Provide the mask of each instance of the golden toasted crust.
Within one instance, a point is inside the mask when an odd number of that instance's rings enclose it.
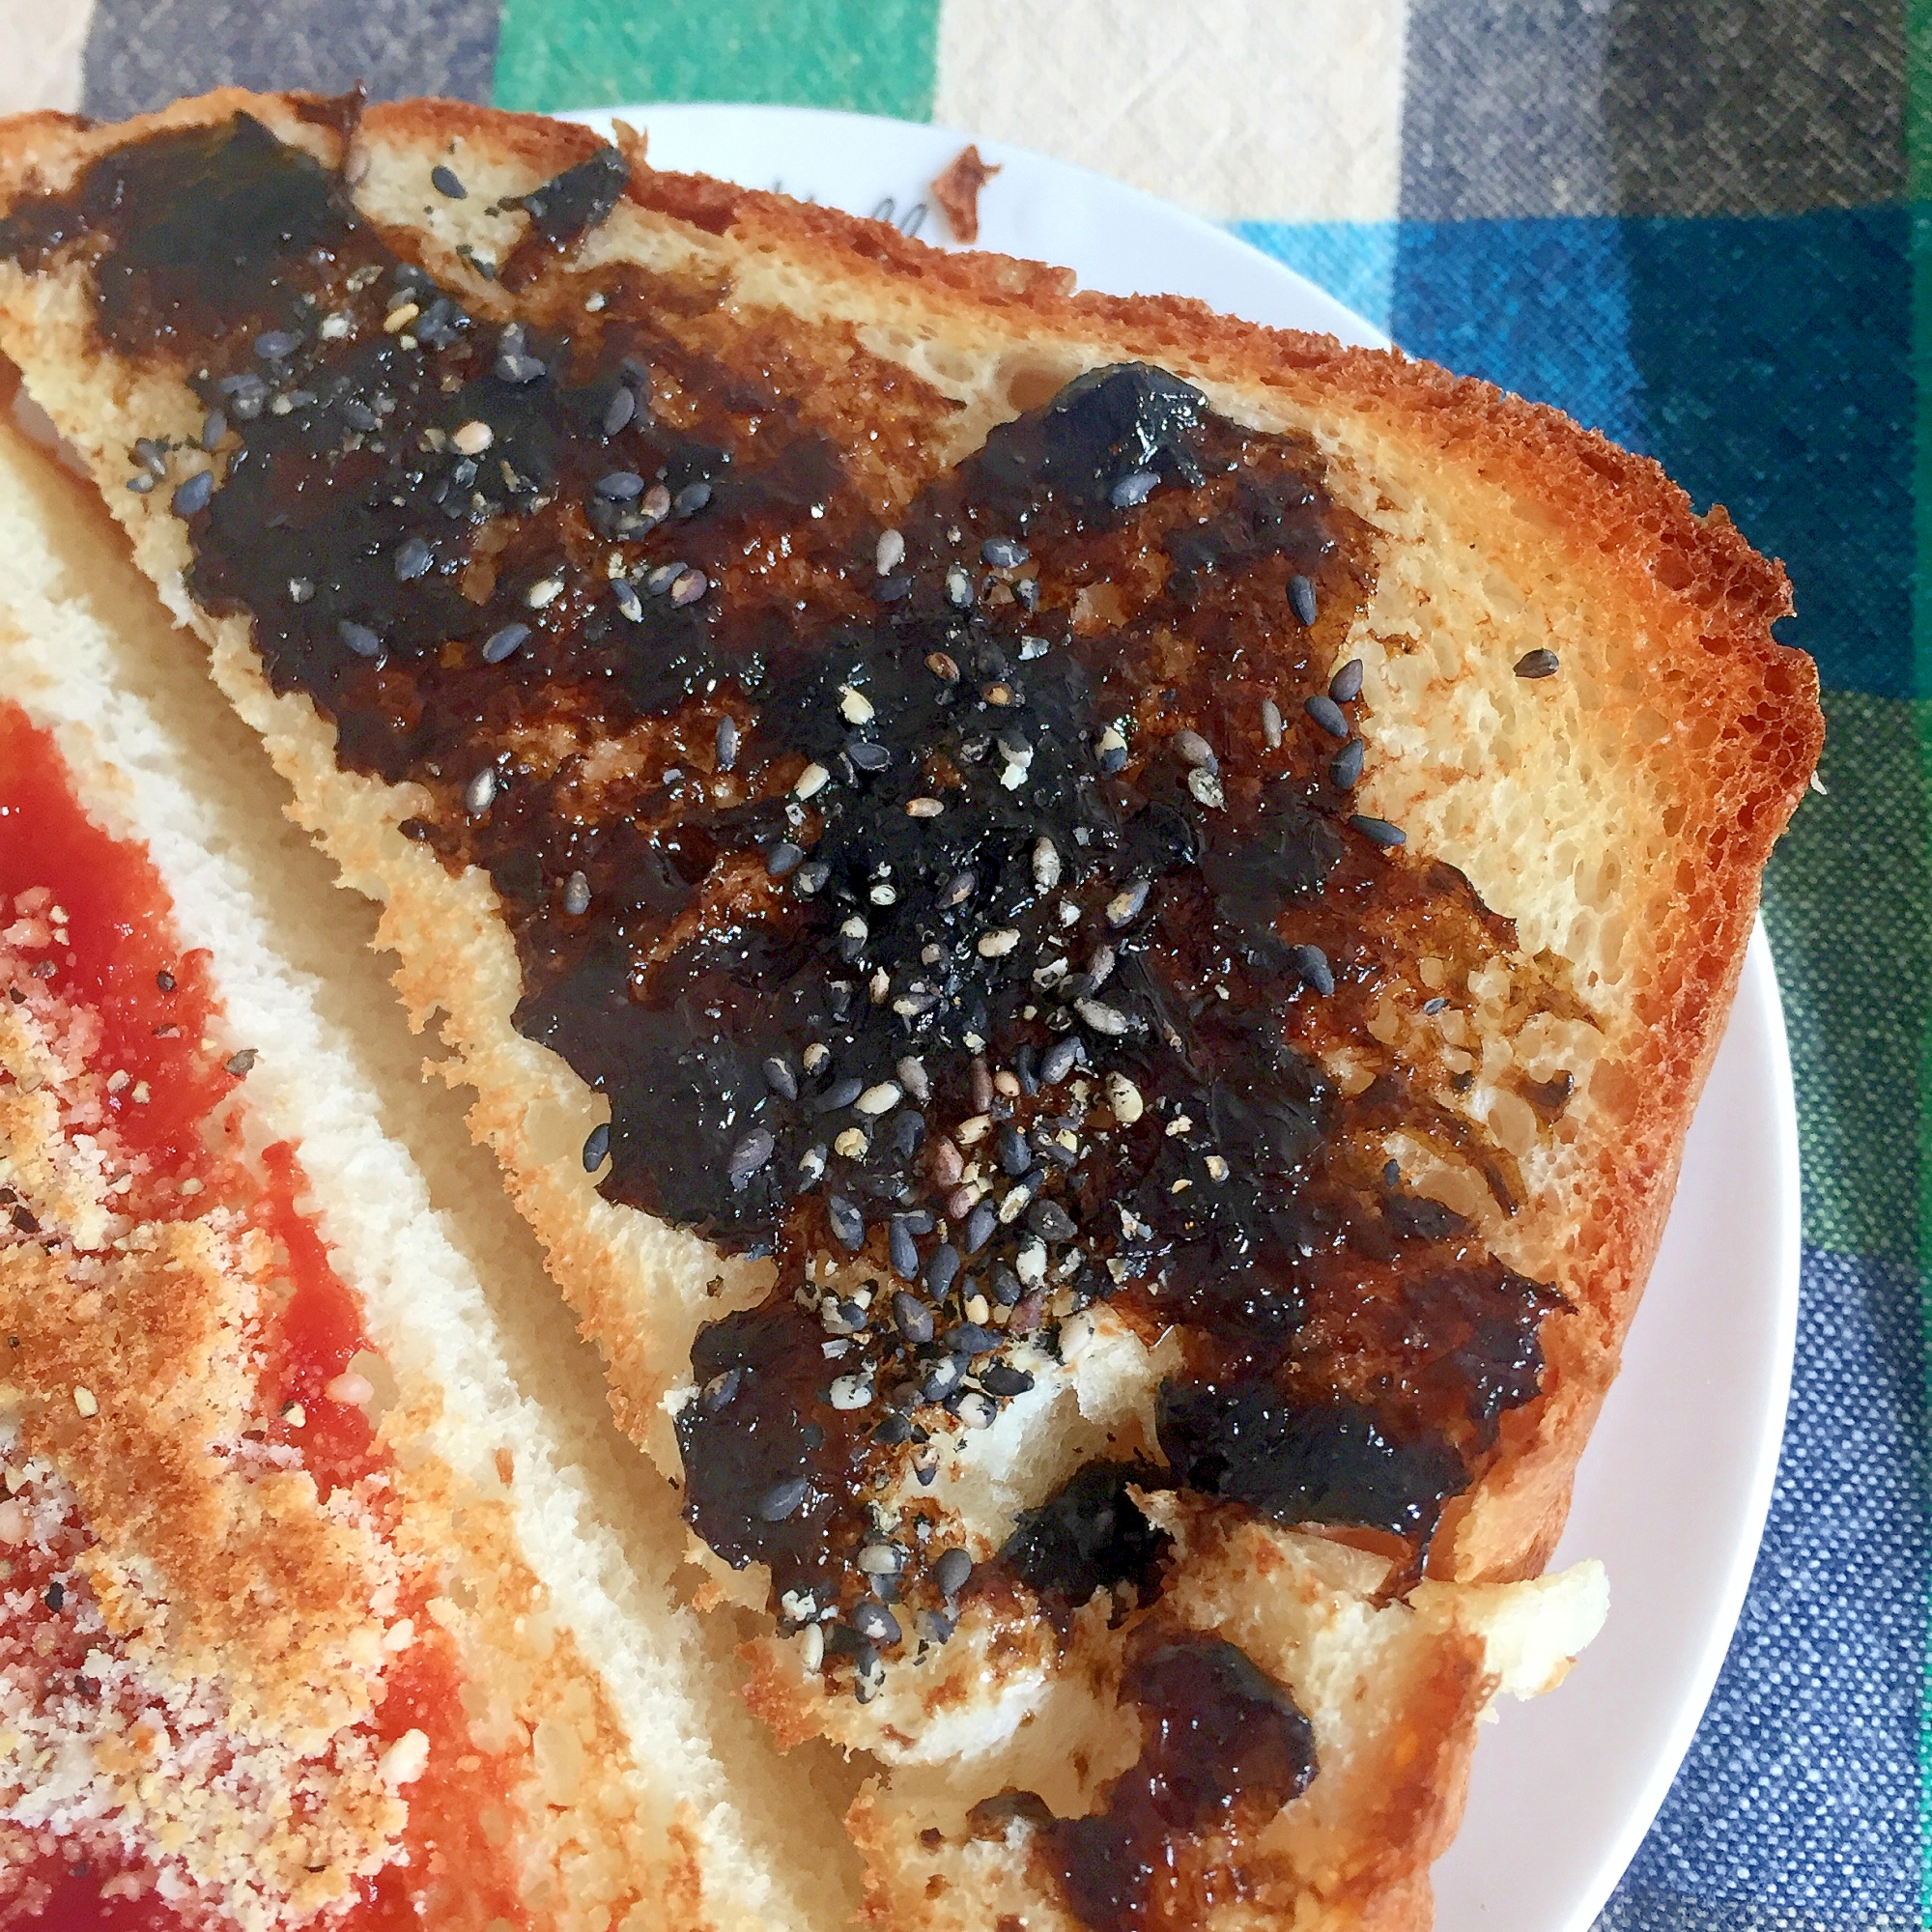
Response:
[[[877,398],[865,372],[882,361],[902,372],[906,440],[866,477],[884,514],[937,467],[1087,366],[1144,358],[1181,373],[1240,420],[1311,434],[1328,459],[1334,494],[1377,533],[1378,586],[1350,643],[1369,667],[1367,808],[1404,824],[1418,846],[1456,865],[1577,987],[1571,1015],[1526,1014],[1504,982],[1479,990],[1477,1026],[1453,1043],[1473,1073],[1469,1117],[1521,1137],[1531,1198],[1513,1218],[1479,1201],[1468,1209],[1495,1253],[1563,1290],[1572,1309],[1545,1324],[1545,1397],[1505,1418],[1502,1457],[1445,1524],[1431,1562],[1474,1618],[1482,1580],[1534,1576],[1555,1544],[1572,1476],[1662,1228],[1684,1132],[1740,968],[1765,854],[1803,792],[1821,741],[1814,668],[1769,632],[1790,606],[1782,571],[1753,554],[1719,510],[1701,521],[1663,473],[1553,413],[1423,364],[1216,317],[1198,303],[1076,294],[1065,271],[996,257],[941,255],[878,225],[717,182],[648,171],[637,145],[627,203],[551,281],[630,259],[690,292],[693,338],[756,340],[812,372],[826,423]],[[597,1197],[573,1157],[601,1106],[560,1064],[513,1032],[518,965],[487,880],[451,876],[395,831],[417,801],[337,770],[330,732],[304,700],[270,696],[242,623],[209,619],[181,591],[186,540],[159,504],[113,491],[120,451],[137,435],[195,422],[175,371],[72,366],[87,348],[70,290],[0,277],[0,340],[102,481],[144,566],[213,648],[216,679],[259,730],[349,882],[382,899],[404,999],[420,1023],[440,1009],[448,1077],[474,1085],[473,1130],[494,1149],[561,1286],[607,1357],[618,1421],[674,1469],[662,1399],[679,1380],[694,1321],[758,1293],[759,1272]],[[1475,1715],[1490,1689],[1447,1611],[1433,1651],[1444,1674],[1389,1696],[1407,1742],[1384,1733],[1349,1762],[1391,1794],[1365,1841],[1350,1833],[1373,1809],[1350,1808],[1293,1868],[1312,1923],[1427,1924],[1427,1864],[1453,1831]],[[348,156],[359,206],[484,315],[510,312],[501,290],[468,277],[455,214],[422,210],[418,174],[455,143],[491,196],[519,193],[591,152],[584,130],[439,101],[370,108]],[[222,94],[112,130],[15,122],[0,137],[0,182],[60,185],[91,155],[164,126],[215,121],[241,107],[332,158],[327,117],[291,98]],[[897,1776],[853,1813],[854,1833],[871,1853],[872,1910],[905,1924],[990,1923],[991,1897],[923,1864],[895,1825],[919,1784]],[[758,1647],[754,1697],[784,1736],[828,1722],[774,1649]],[[1577,1095],[1554,1130],[1537,1127],[1517,1087],[1575,1069]],[[1210,1623],[1231,1629],[1259,1602],[1267,1567],[1258,1548]],[[1567,675],[1546,686],[1513,676],[1523,650],[1556,647]],[[1041,1898],[1008,1856],[998,1877],[1039,1912]],[[1357,1607],[1381,1585],[1357,1578],[1334,1599]]]

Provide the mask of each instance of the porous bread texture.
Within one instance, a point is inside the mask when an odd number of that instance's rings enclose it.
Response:
[[[1476,1077],[1462,1103],[1520,1151],[1527,1202],[1512,1219],[1470,1198],[1466,1173],[1403,1151],[1510,1263],[1559,1285],[1573,1310],[1545,1323],[1547,1396],[1506,1419],[1503,1456],[1439,1535],[1431,1573],[1467,1580],[1533,1575],[1555,1542],[1575,1467],[1662,1228],[1683,1132],[1743,956],[1762,859],[1807,779],[1820,735],[1811,667],[1769,639],[1785,584],[1717,515],[1701,524],[1661,473],[1552,414],[1421,365],[1213,318],[1196,304],[1074,296],[1064,272],[992,258],[940,257],[870,224],[707,181],[648,173],[639,156],[631,193],[553,283],[623,260],[717,295],[691,330],[773,332],[788,354],[823,356],[817,420],[852,414],[868,365],[895,365],[924,400],[925,439],[900,422],[856,472],[884,518],[933,469],[1089,366],[1139,357],[1175,369],[1238,420],[1311,434],[1328,458],[1332,494],[1376,530],[1378,585],[1347,646],[1368,664],[1364,807],[1406,823],[1416,845],[1465,869],[1493,908],[1518,920],[1525,954],[1550,953],[1577,995],[1569,1016],[1531,1015],[1505,970],[1482,986],[1482,1024],[1449,1044]],[[674,1471],[668,1415],[696,1325],[763,1293],[767,1272],[599,1197],[575,1157],[603,1105],[568,1069],[508,1024],[520,985],[513,948],[481,874],[453,878],[394,830],[422,801],[336,770],[330,733],[305,699],[269,694],[242,621],[211,621],[185,595],[185,534],[161,502],[120,490],[124,453],[136,435],[192,434],[200,412],[173,371],[120,365],[92,352],[80,277],[0,272],[0,339],[98,479],[168,604],[209,641],[216,681],[258,731],[346,881],[384,903],[381,937],[401,955],[397,983],[419,1025],[440,1017],[447,1075],[476,1089],[470,1120],[545,1244],[551,1269],[606,1355],[619,1423]],[[583,131],[435,101],[369,109],[348,161],[358,203],[486,319],[510,305],[453,252],[458,242],[497,255],[520,218],[487,213],[590,152]],[[164,124],[88,131],[44,121],[18,125],[0,150],[5,182],[60,181],[83,156]],[[1384,1862],[1378,1923],[1427,1922],[1427,1863],[1440,1838],[1420,1821]],[[227,94],[169,110],[172,123],[216,120],[241,107],[326,151],[328,141],[286,100]],[[1531,1136],[1516,1085],[1564,1070],[1578,1087],[1553,1132]],[[472,189],[465,203],[440,202],[424,188],[430,163],[448,156]],[[1514,677],[1516,660],[1544,644],[1558,649],[1564,675],[1536,685]],[[798,1732],[844,1720],[773,1694],[774,1720]],[[1043,1455],[1022,1474],[1035,1500],[1075,1461]],[[1144,1404],[1158,1376],[1143,1349],[1120,1379]],[[761,1653],[760,1693],[784,1685],[785,1669]],[[1441,1757],[1445,1794],[1460,1793],[1462,1757]]]
[[[408,1052],[372,960],[357,961],[321,862],[290,838],[274,776],[208,685],[180,683],[179,643],[107,521],[10,427],[0,427],[0,542],[9,562],[0,615],[0,695],[54,733],[91,817],[145,845],[168,886],[185,945],[209,947],[230,1048],[255,1046],[245,1124],[251,1147],[294,1138],[310,1183],[302,1208],[316,1218],[383,1353],[357,1361],[378,1391],[401,1513],[388,1548],[357,1546],[390,1579],[404,1569],[440,1578],[429,1611],[459,1644],[472,1739],[516,1769],[502,1821],[519,1846],[534,1925],[636,1931],[842,1923],[853,1882],[837,1861],[807,1858],[797,1811],[811,1799],[813,1765],[781,1762],[763,1746],[694,1617],[674,1602],[663,1550],[675,1504],[661,1502],[655,1545],[601,1519],[582,1465],[611,1455],[594,1392],[539,1406],[511,1373],[502,1322],[453,1236],[489,1218],[469,1201],[433,1205],[417,1163],[384,1130],[380,1062]],[[100,1192],[112,1167],[93,1137],[71,1143],[55,1130],[56,1084],[45,1079],[0,1116],[5,1176],[49,1230],[90,1249],[126,1232]],[[156,1514],[126,1522],[128,1546],[180,1593],[157,1666],[181,1679],[199,1658],[225,1698],[261,1644],[257,1618],[186,1645],[199,1613],[218,1620],[235,1595],[224,1583],[161,1560],[156,1537],[169,1523],[180,1547],[209,1500],[173,1464],[141,1493]],[[225,1834],[179,1778],[148,1787],[162,1811],[128,1813],[159,1830],[170,1805],[228,1918],[248,1928],[303,1922],[323,1900],[313,1880],[277,1893],[267,1841]],[[59,1321],[59,1270],[33,1288],[39,1321],[71,1348],[102,1414],[161,1430],[151,1365],[105,1355],[95,1331]],[[347,1671],[321,1657],[328,1597],[312,1606],[309,1651],[278,1662],[271,1687],[287,1697],[351,1699],[308,1723],[338,1727],[368,1712],[368,1657]],[[371,1858],[386,1856],[401,1823],[373,1760],[361,1769]],[[123,1454],[85,1493],[87,1528],[110,1548],[128,1459]],[[0,1736],[0,1792],[40,1824],[66,1801],[43,1774],[8,1793]],[[196,1248],[205,1315],[248,1286],[245,1271],[213,1267]],[[355,1030],[333,1021],[314,965],[362,990],[346,1003]],[[34,1480],[78,1497],[79,1464],[43,1457]],[[181,1399],[206,1406],[222,1384],[211,1366],[187,1380]],[[575,1351],[567,1322],[551,1321],[551,1349]],[[15,1301],[12,1257],[0,1268],[0,1297]],[[409,1121],[418,1148],[436,1125],[418,1111]],[[356,1640],[380,1662],[383,1625]],[[162,1231],[162,1242],[203,1244],[210,1236]],[[529,1282],[502,1285],[532,1304]]]

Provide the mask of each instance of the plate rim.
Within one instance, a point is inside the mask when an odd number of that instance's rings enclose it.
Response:
[[[1770,1185],[1777,1217],[1769,1280],[1761,1281],[1763,1332],[1771,1348],[1740,1506],[1732,1518],[1737,1529],[1712,1605],[1662,1741],[1652,1752],[1642,1785],[1551,1932],[1587,1932],[1655,1823],[1705,1715],[1747,1597],[1775,1492],[1793,1383],[1802,1266],[1802,1167],[1796,1094],[1781,991],[1762,914],[1753,920],[1725,1025],[1710,1060],[1714,1068],[1734,1028],[1744,1021],[1759,1034],[1757,1073],[1775,1098]],[[697,125],[716,117],[750,114],[781,126],[943,145],[976,143],[987,157],[1043,177],[1080,183],[1142,207],[1194,241],[1261,268],[1316,309],[1334,313],[1362,347],[1394,348],[1386,333],[1321,287],[1230,230],[1173,203],[1094,170],[1017,144],[942,124],[786,103],[689,100],[631,103],[556,112],[553,117],[608,132],[616,118],[645,123],[653,116]],[[956,252],[957,242],[922,236],[928,244]],[[1677,1210],[1676,1181],[1666,1225]]]

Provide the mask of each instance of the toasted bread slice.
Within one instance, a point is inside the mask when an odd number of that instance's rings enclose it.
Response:
[[[823,1735],[887,1767],[854,1815],[877,1915],[894,1922],[1421,1922],[1428,1863],[1453,1827],[1471,1719],[1498,1686],[1543,1683],[1598,1613],[1586,1582],[1531,1593],[1549,1620],[1506,1662],[1492,1588],[1541,1569],[1662,1224],[1685,1127],[1740,966],[1763,861],[1816,759],[1815,673],[1771,638],[1784,579],[1657,472],[1552,414],[1423,366],[1215,319],[1194,305],[1082,297],[1054,270],[926,251],[870,224],[646,167],[574,128],[427,101],[375,109],[223,94],[111,129],[29,118],[5,138],[0,341],[92,474],[350,883],[379,899],[412,1016],[436,1015],[484,1138],[609,1367],[617,1420],[686,1491],[707,1602],[778,1616],[751,1645],[754,1700],[785,1740]],[[1235,1778],[1155,1831],[1143,1803],[1166,1733],[1214,1706]],[[818,976],[795,984],[748,952],[706,973],[747,933],[805,946]],[[1378,1768],[1420,1764],[1411,1801],[1367,1804]],[[1110,1905],[1081,1873],[1096,1862],[1128,1874]]]

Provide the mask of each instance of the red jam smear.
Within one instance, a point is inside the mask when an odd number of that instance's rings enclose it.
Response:
[[[150,1156],[153,1172],[137,1180],[125,1206],[140,1217],[178,1217],[214,1201],[242,1209],[286,1251],[290,1295],[269,1337],[262,1392],[272,1436],[298,1442],[323,1494],[377,1472],[387,1460],[363,1408],[325,1393],[369,1345],[356,1296],[334,1270],[320,1232],[298,1205],[306,1183],[294,1144],[277,1142],[251,1162],[243,1156],[237,1088],[217,1046],[202,1047],[221,1019],[205,952],[182,951],[166,888],[145,851],[107,834],[82,810],[57,748],[16,706],[0,702],[0,924],[13,923],[14,896],[45,885],[67,916],[65,945],[21,949],[28,960],[53,962],[48,983],[71,1005],[93,1011],[102,1027],[98,1064],[129,1076],[107,1101],[128,1150]],[[462,1714],[462,1678],[453,1639],[426,1614],[424,1588],[404,1608],[414,1619],[415,1642],[388,1665],[372,1730],[385,1742],[417,1728],[431,1740],[429,1767],[409,1791],[406,1860],[362,1882],[350,1908],[327,1916],[327,1932],[420,1932],[420,1927],[528,1926],[509,1862],[488,1829],[505,1782],[498,1760],[471,1747]],[[128,1898],[105,1890],[130,1869],[71,1846],[10,1872],[11,1896],[0,1896],[0,1932],[198,1932],[227,1921],[179,1914],[149,1887]],[[185,1198],[175,1182],[192,1175],[204,1186]],[[47,1903],[28,1912],[21,1902],[43,1894]]]

